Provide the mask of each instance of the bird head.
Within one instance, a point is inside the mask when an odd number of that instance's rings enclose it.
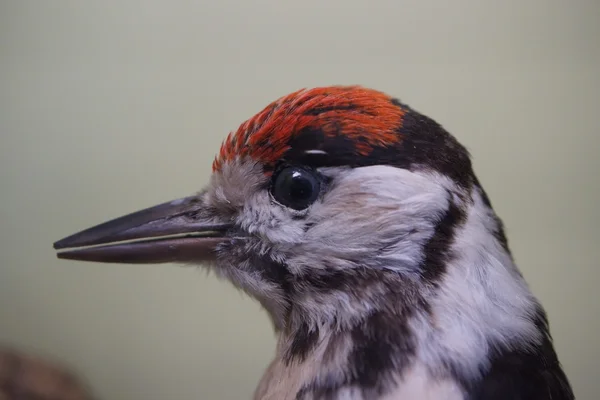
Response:
[[[244,123],[224,141],[212,165],[209,184],[194,195],[151,207],[87,229],[54,243],[59,258],[114,263],[154,263],[173,262],[205,265],[260,301],[270,315],[277,330],[298,326],[349,326],[380,309],[392,309],[395,313],[432,312],[432,302],[439,302],[441,292],[446,294],[447,305],[469,315],[469,306],[490,311],[494,300],[500,303],[498,317],[530,300],[528,293],[512,261],[500,222],[473,172],[468,151],[439,124],[384,93],[357,86],[335,86],[300,90],[278,99]],[[493,274],[496,286],[488,285]],[[509,299],[515,292],[523,297]]]
[[[312,360],[326,370],[314,376],[314,385],[337,381],[371,387],[389,370],[398,372],[416,358],[435,376],[455,376],[459,382],[474,382],[485,370],[502,361],[501,354],[528,356],[532,348],[540,354],[539,360],[554,360],[545,313],[529,289],[512,259],[502,224],[473,171],[468,151],[441,125],[385,93],[357,86],[335,86],[299,90],[273,102],[226,137],[214,161],[209,183],[193,195],[141,210],[71,235],[55,243],[59,258],[112,263],[175,263],[205,266],[258,300],[268,312],[281,339],[278,352],[285,363],[303,359],[321,343],[328,342],[332,356],[320,346],[321,358]]]

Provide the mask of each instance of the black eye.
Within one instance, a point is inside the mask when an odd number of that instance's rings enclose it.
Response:
[[[273,184],[271,189],[273,197],[281,204],[296,210],[302,210],[306,208],[315,201],[318,197],[320,189],[320,180],[315,174],[301,168],[295,167],[286,167],[278,172],[273,180]]]

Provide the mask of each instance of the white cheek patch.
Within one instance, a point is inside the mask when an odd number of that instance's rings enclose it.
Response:
[[[388,166],[371,166],[366,167],[325,172],[334,176],[332,185],[322,200],[314,204],[306,220],[312,226],[298,244],[291,250],[293,254],[289,260],[290,268],[300,270],[304,268],[321,268],[325,264],[330,268],[351,268],[355,262],[371,262],[374,267],[385,263],[388,267],[413,271],[421,260],[423,243],[432,235],[436,218],[447,210],[449,198],[447,190],[424,174]]]
[[[282,206],[275,203],[266,191],[259,192],[261,193],[256,193],[248,199],[243,209],[237,219],[239,224],[250,233],[259,235],[269,241],[274,247],[295,244],[303,239],[305,222],[300,219],[294,219],[291,211]]]

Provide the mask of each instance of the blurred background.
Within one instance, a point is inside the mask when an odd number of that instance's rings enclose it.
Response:
[[[274,352],[275,339],[268,321],[258,304],[203,270],[172,265],[144,266],[109,265],[56,260],[52,242],[101,221],[197,191],[209,178],[211,161],[225,135],[277,97],[299,88],[335,84],[360,84],[387,92],[439,121],[472,151],[476,171],[507,227],[510,243],[519,266],[548,311],[556,347],[579,399],[597,399],[600,383],[599,265],[600,141],[600,1],[560,1],[366,1],[352,0],[285,2],[271,0],[173,1],[112,0],[103,2],[0,0],[0,344],[63,361],[89,382],[98,399],[248,399]]]

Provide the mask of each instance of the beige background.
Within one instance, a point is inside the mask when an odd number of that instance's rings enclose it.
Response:
[[[507,226],[510,242],[520,267],[549,312],[557,349],[580,399],[596,399],[600,390],[598,284],[600,277],[599,161],[600,49],[599,1],[359,1],[160,1],[124,0],[108,2],[0,0],[0,341],[66,361],[87,378],[101,399],[147,400],[248,399],[273,351],[274,339],[266,318],[256,303],[204,271],[173,266],[116,266],[55,260],[52,242],[76,231],[130,211],[196,191],[207,181],[213,156],[225,135],[273,99],[304,86],[359,83],[389,92],[442,123],[472,150],[478,174]]]

